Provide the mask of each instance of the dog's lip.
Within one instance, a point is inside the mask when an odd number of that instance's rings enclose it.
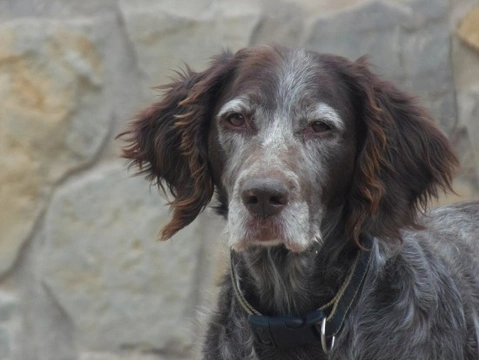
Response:
[[[307,248],[291,239],[288,239],[284,231],[280,218],[276,217],[266,218],[267,219],[250,218],[244,229],[244,232],[241,240],[232,247],[239,251],[245,250],[248,248],[257,246],[260,247],[269,247],[282,245],[292,252],[302,252]]]
[[[243,251],[249,248],[254,247],[262,247],[266,248],[271,247],[283,245],[290,251],[294,253],[299,253],[304,251],[310,246],[305,246],[292,242],[276,238],[266,240],[260,239],[245,239],[232,248],[236,249],[238,251]]]
[[[281,240],[281,237],[277,235],[279,234],[277,232],[269,230],[264,231],[260,230],[261,231],[256,231],[254,232],[256,236],[253,236],[254,240],[258,242],[268,242],[276,240]]]
[[[266,225],[267,224],[259,224],[255,222],[247,226],[244,237],[239,241],[235,247],[239,250],[244,250],[248,248],[257,246],[262,247],[269,247],[279,245],[285,242],[283,238],[281,230],[277,224],[270,223]]]
[[[271,242],[276,241],[281,241],[275,237],[271,237],[269,238],[256,238],[255,241],[261,243]]]
[[[255,221],[250,222],[247,227],[247,231],[250,235],[250,237],[256,241],[261,242],[267,242],[276,240],[280,240],[284,237],[281,236],[282,232],[282,229],[280,225],[277,221],[266,220],[261,222]]]

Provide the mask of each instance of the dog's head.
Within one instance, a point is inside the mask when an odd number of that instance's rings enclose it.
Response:
[[[446,138],[426,113],[416,105],[415,100],[370,72],[364,59],[352,62],[340,57],[278,47],[260,46],[241,50],[235,54],[225,53],[215,58],[207,71],[197,73],[188,69],[172,83],[162,87],[165,92],[161,100],[137,116],[123,135],[128,143],[122,155],[150,179],[172,194],[173,219],[163,230],[161,238],[169,238],[194,220],[210,201],[216,189],[220,204],[218,210],[228,218],[227,231],[230,245],[239,251],[253,245],[270,246],[282,244],[292,251],[302,251],[335,226],[342,226],[347,236],[356,240],[362,232],[384,239],[400,239],[400,228],[414,225],[418,207],[425,206],[430,196],[437,196],[439,189],[449,189],[453,170],[457,161]]]

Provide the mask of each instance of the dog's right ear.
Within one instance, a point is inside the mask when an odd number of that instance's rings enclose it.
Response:
[[[215,102],[222,88],[234,71],[235,66],[232,53],[226,52],[214,58],[209,69],[199,73],[191,71],[188,67],[169,84],[159,87],[164,93],[162,99],[136,116],[127,130],[117,136],[122,138],[128,143],[123,149],[122,157],[130,160],[130,166],[138,167],[138,174],[144,174],[148,180],[157,185],[164,191],[169,190],[173,198],[169,203],[173,213],[172,219],[162,230],[161,239],[169,239],[178,231],[192,222],[210,201],[214,192],[214,188],[207,157],[207,142],[209,125]]]

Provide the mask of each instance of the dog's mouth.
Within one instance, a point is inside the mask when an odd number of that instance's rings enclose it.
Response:
[[[289,250],[293,252],[300,252],[306,250],[306,249],[312,241],[305,242],[301,233],[299,233],[293,237],[288,234],[285,224],[278,219],[250,219],[245,225],[244,223],[243,231],[241,236],[235,236],[230,233],[230,244],[233,249],[237,251],[243,251],[253,247],[261,247],[284,246]]]

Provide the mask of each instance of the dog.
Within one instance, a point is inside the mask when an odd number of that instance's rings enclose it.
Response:
[[[150,180],[171,195],[172,220],[162,229],[161,238],[167,239],[192,222],[213,198],[217,198],[216,211],[227,219],[226,236],[231,252],[231,269],[222,283],[218,303],[206,332],[202,353],[204,359],[265,359],[444,360],[479,359],[479,202],[445,206],[426,213],[426,206],[442,191],[451,190],[451,181],[458,162],[445,135],[414,98],[371,72],[365,57],[352,62],[342,57],[298,49],[263,45],[244,49],[234,53],[226,51],[214,58],[207,70],[197,73],[186,67],[170,84],[160,87],[164,93],[162,99],[139,114],[120,136],[126,141],[122,156]]]

